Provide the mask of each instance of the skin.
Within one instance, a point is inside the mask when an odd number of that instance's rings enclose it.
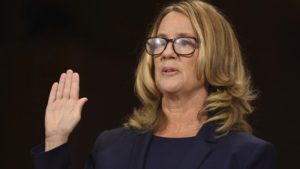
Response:
[[[174,51],[170,42],[164,52],[159,56],[154,58],[155,74],[155,82],[158,89],[163,94],[162,103],[162,109],[167,118],[167,122],[157,128],[154,134],[158,136],[169,137],[188,137],[195,136],[201,127],[203,122],[207,120],[207,116],[201,112],[203,104],[207,96],[207,88],[205,85],[204,78],[198,79],[196,75],[196,64],[199,51],[197,48],[194,53],[189,56],[178,56]],[[169,12],[162,20],[159,26],[157,36],[171,39],[178,37],[197,37],[189,18],[182,14],[177,12]],[[167,72],[161,71],[165,68],[177,69],[175,71]],[[197,120],[199,116],[200,120]]]
[[[163,95],[162,102],[162,108],[167,118],[167,122],[163,125],[158,127],[154,132],[154,135],[166,137],[186,137],[195,136],[201,127],[203,122],[207,120],[207,116],[201,112],[203,104],[207,96],[207,91],[204,80],[196,78],[196,62],[198,54],[198,49],[190,57],[180,57],[175,54],[170,42],[164,52],[159,56],[154,59],[155,71],[155,82],[157,87]],[[79,98],[79,74],[68,69],[67,72],[61,74],[59,81],[53,84],[50,92],[45,114],[45,151],[48,151],[65,143],[68,141],[69,136],[81,119],[82,108],[87,101],[85,97]],[[196,34],[189,19],[184,15],[176,12],[171,12],[164,17],[160,24],[158,32],[158,36],[169,38],[173,38],[181,36],[185,36],[196,37]],[[166,67],[177,70],[167,73],[161,71]]]
[[[79,74],[75,73],[71,70],[67,70],[67,72],[61,74],[60,78],[58,83],[56,82],[52,85],[45,114],[45,151],[48,151],[54,148],[67,142],[69,136],[73,130],[80,120],[83,105],[87,102],[87,98],[79,98]]]

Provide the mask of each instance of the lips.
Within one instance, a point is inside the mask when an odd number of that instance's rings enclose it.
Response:
[[[178,69],[177,69],[173,67],[164,67],[161,69],[162,73],[164,73],[168,74],[178,72]]]

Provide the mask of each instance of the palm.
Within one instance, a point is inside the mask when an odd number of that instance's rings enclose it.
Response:
[[[63,137],[67,138],[80,120],[82,107],[87,100],[86,98],[79,99],[79,75],[68,69],[67,74],[63,73],[60,78],[59,83],[54,83],[51,90],[49,97],[48,104],[46,109],[45,122],[45,132],[46,138],[57,137]]]
[[[63,134],[70,133],[75,126],[79,121],[81,117],[78,117],[79,112],[75,112],[77,111],[73,108],[76,107],[76,102],[78,101],[72,100],[67,100],[61,99],[63,100],[58,100],[53,103],[51,103],[47,106],[46,113],[45,121],[46,133],[46,137],[56,134]]]

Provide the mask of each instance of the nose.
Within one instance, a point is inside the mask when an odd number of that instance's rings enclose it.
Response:
[[[170,59],[174,58],[173,59],[177,57],[177,55],[174,50],[172,46],[172,42],[168,42],[168,43],[165,49],[161,55],[161,58],[164,59]]]

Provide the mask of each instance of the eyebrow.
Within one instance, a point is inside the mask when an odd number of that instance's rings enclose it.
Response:
[[[176,37],[197,37],[197,36],[190,33],[179,33],[174,36]],[[156,35],[159,37],[168,38],[168,36],[167,35],[163,33],[160,33]]]

